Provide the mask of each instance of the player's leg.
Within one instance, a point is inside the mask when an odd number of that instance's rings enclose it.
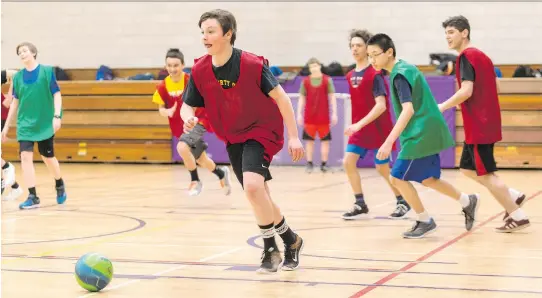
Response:
[[[368,214],[369,210],[365,202],[362,188],[361,179],[357,166],[358,160],[366,155],[367,150],[356,145],[352,144],[348,144],[347,146],[345,155],[343,159],[343,166],[345,170],[349,182],[355,198],[355,202],[351,211],[347,212],[342,215],[342,218],[347,220],[354,219],[363,218]]]
[[[288,225],[286,221],[285,216],[281,213],[280,209],[276,203],[272,199],[267,181],[265,183],[265,187],[267,195],[272,204],[273,208],[274,219],[275,227],[275,232],[280,236],[283,241],[285,249],[284,250],[284,261],[282,266],[282,270],[289,271],[296,270],[299,266],[300,261],[299,258],[300,254],[304,246],[304,240],[291,229]],[[267,179],[271,179],[270,174]]]
[[[177,145],[177,150],[179,154],[182,158],[185,166],[189,172],[191,177],[191,181],[188,188],[188,192],[189,196],[196,196],[200,194],[203,188],[203,185],[199,178],[197,166],[196,159],[192,152],[196,144],[200,139],[194,131],[201,125],[196,125],[191,132],[182,134]]]
[[[220,187],[221,187],[225,195],[231,195],[231,174],[229,168],[226,166],[217,166],[215,162],[207,155],[204,150],[197,159],[197,163],[201,166],[207,169],[218,177],[220,183]],[[196,148],[204,145],[199,144]],[[198,156],[195,153],[194,156]],[[200,143],[204,141],[202,140]]]
[[[382,176],[394,194],[396,198],[396,205],[394,211],[388,216],[393,219],[397,219],[404,218],[408,213],[411,209],[409,204],[407,202],[402,196],[398,189],[391,184],[390,177],[391,170],[389,164],[390,158],[384,160],[380,160],[376,158],[376,150],[374,159],[376,171]]]
[[[28,188],[29,192],[28,198],[22,203],[19,206],[20,209],[26,209],[37,208],[40,204],[40,200],[37,194],[35,185],[36,181],[35,176],[35,171],[33,163],[33,154],[34,142],[30,141],[19,141],[21,162],[21,166],[23,174],[24,181]]]
[[[321,125],[318,129],[318,133],[320,137],[321,147],[321,171],[325,173],[329,171],[329,167],[327,164],[329,156],[331,139],[331,135],[330,126],[328,125]]]
[[[501,227],[497,228],[497,232],[511,232],[523,229],[529,226],[530,222],[523,210],[519,207],[525,202],[525,195],[516,190],[512,189],[505,185],[502,181],[496,174],[497,168],[494,156],[494,144],[472,145],[465,144],[460,165],[461,172],[468,177],[476,181],[486,187],[492,194],[499,203],[503,206],[507,213],[504,218],[505,224]]]
[[[302,139],[305,141],[305,156],[307,161],[306,170],[307,173],[312,173],[314,167],[313,162],[314,142],[316,135],[316,126],[314,125],[309,124],[305,124],[304,127]]]
[[[429,165],[425,161],[426,158],[422,158],[412,160],[398,159],[395,163],[391,171],[391,176],[390,180],[392,185],[397,188],[403,197],[416,213],[418,218],[412,228],[403,234],[403,237],[408,238],[421,238],[430,233],[436,230],[437,226],[434,220],[425,209],[419,197],[418,193],[410,181],[415,181],[421,183],[432,172],[438,171],[440,174],[440,166],[436,169],[427,169],[426,166]]]
[[[65,186],[64,182],[62,178],[60,166],[58,160],[55,156],[54,149],[54,136],[48,139],[38,142],[38,148],[42,159],[46,165],[49,171],[55,180],[55,187],[57,194],[57,203],[62,204],[66,201],[67,197]]]
[[[23,192],[16,180],[15,175],[15,167],[9,162],[7,162],[3,159],[1,159],[2,165],[1,164],[2,172],[2,195],[6,186],[11,186],[11,191],[2,199],[7,200],[14,200],[18,198]]]

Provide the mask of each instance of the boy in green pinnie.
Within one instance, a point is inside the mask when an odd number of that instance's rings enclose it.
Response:
[[[57,203],[62,205],[66,200],[67,196],[58,161],[54,154],[54,135],[61,128],[62,100],[60,90],[52,67],[40,64],[36,61],[37,49],[33,44],[25,42],[18,45],[16,49],[17,54],[23,63],[25,68],[17,72],[14,76],[10,91],[13,97],[13,101],[2,134],[2,142],[7,139],[9,125],[15,112],[17,116],[17,138],[20,148],[21,164],[24,180],[27,185],[29,192],[27,200],[19,205],[19,209],[39,208],[40,201],[35,188],[36,181],[33,160],[34,142],[38,145],[39,152],[44,162],[56,181]]]
[[[418,215],[418,219],[412,228],[402,235],[406,238],[421,238],[435,230],[437,226],[433,218],[429,216],[422,203],[416,190],[410,181],[414,181],[422,184],[456,200],[461,204],[467,231],[472,229],[479,204],[479,196],[475,194],[469,194],[462,193],[449,183],[440,179],[441,170],[439,153],[444,150],[455,145],[454,141],[422,72],[415,66],[396,58],[396,51],[392,39],[385,34],[376,34],[368,42],[368,55],[371,62],[377,70],[386,69],[390,74],[391,98],[397,120],[393,129],[377,153],[377,158],[381,160],[387,159],[391,152],[392,146],[399,137],[401,150],[391,172],[391,182],[399,191],[403,197]]]

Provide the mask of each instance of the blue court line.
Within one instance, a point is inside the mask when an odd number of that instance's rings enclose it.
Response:
[[[223,270],[244,271],[256,271],[257,266],[246,264],[224,263],[210,263],[202,262],[180,261],[147,260],[131,259],[110,259],[114,263],[135,263],[161,265],[185,265],[211,267],[228,267]],[[504,278],[535,279],[542,279],[542,276],[518,275],[496,274],[463,273],[444,272],[412,271],[407,271],[402,274],[433,275],[456,276],[487,277]],[[327,267],[301,266],[302,270],[329,271],[371,272],[392,273],[398,271],[391,269],[369,268],[339,267]],[[47,256],[32,256],[13,254],[5,254],[1,256],[4,257],[24,258],[33,259],[62,260],[77,260],[77,257]]]
[[[290,280],[270,279],[264,280],[252,278],[234,278],[212,277],[169,276],[140,275],[124,274],[115,274],[113,278],[128,279],[150,280],[159,279],[180,279],[205,281],[248,282],[271,283],[277,283],[298,284],[308,286],[326,285],[341,286],[372,286],[382,288],[424,289],[429,290],[460,291],[487,292],[522,294],[538,294],[542,295],[542,291],[515,290],[503,289],[479,288],[445,287],[440,287],[416,285],[397,285],[383,284],[379,285],[375,284],[340,282],[326,282],[312,281]],[[51,271],[44,270],[14,269],[2,269],[2,271],[8,272],[31,273],[58,274],[74,274],[73,272]],[[288,275],[288,273],[276,273],[279,275]],[[103,292],[107,292],[106,288]]]

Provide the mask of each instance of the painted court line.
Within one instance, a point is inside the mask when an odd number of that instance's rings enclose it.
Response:
[[[246,247],[239,247],[237,248],[203,258],[196,262],[204,262],[224,256],[241,250],[246,249]],[[176,266],[165,270],[154,273],[152,276],[158,276],[190,266],[188,263],[183,265]],[[135,279],[119,284],[108,289],[108,292],[117,289],[125,287],[132,284],[137,283],[144,279]],[[97,294],[100,292],[94,292],[96,293],[91,293],[80,296],[77,298],[83,298],[92,296]]]
[[[394,273],[388,275],[371,285],[366,287],[350,296],[350,298],[357,298],[363,296],[372,291],[378,287],[384,285],[398,276],[402,273],[412,268],[436,254],[449,247],[472,233],[488,223],[492,221],[498,217],[503,215],[505,211],[501,211],[501,212],[487,219],[475,227],[470,231],[465,232],[434,249],[429,252],[416,260],[408,264],[400,269]],[[531,200],[542,193],[542,190],[537,192],[530,196],[527,200]]]

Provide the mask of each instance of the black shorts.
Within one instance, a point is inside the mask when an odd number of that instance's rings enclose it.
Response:
[[[34,150],[34,143],[38,143],[38,149],[40,154],[45,157],[50,158],[54,157],[54,134],[51,138],[44,140],[36,142],[34,141],[19,141],[20,148],[20,152],[33,152]]]
[[[460,162],[460,168],[470,170],[475,170],[478,176],[483,176],[490,173],[497,171],[497,167],[496,162],[494,156],[494,144],[464,144],[463,150]]]
[[[7,120],[1,120],[1,129],[2,131],[5,125],[6,121]]]
[[[265,180],[263,181],[268,181],[272,179],[272,177],[269,170],[270,162],[264,158],[264,148],[262,144],[254,140],[247,140],[245,143],[228,144],[227,149],[232,168],[238,180],[243,187],[243,172],[251,172],[259,174],[263,176]]]

